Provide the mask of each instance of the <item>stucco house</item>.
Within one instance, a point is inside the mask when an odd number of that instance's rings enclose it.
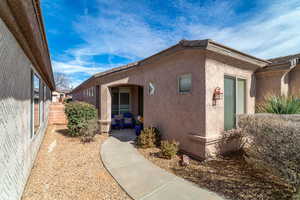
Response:
[[[38,0],[1,0],[0,3],[0,162],[0,200],[20,199],[25,185],[47,126],[49,105],[51,98],[51,93],[55,88],[49,53],[47,44],[39,2]]]
[[[55,90],[57,91],[53,91],[52,94],[52,101],[53,103],[64,102],[65,99],[70,99],[72,98],[70,94],[71,91],[69,90]]]
[[[291,95],[295,96],[300,97],[300,54],[294,54],[296,55],[291,55],[272,59],[268,60],[272,63],[267,66],[256,71],[257,86],[256,93],[257,91],[256,99],[257,103],[262,102],[265,96],[269,94],[282,95]]]
[[[128,112],[143,116],[145,126],[155,126],[159,128],[166,139],[174,139],[180,142],[181,150],[195,157],[203,158],[215,152],[215,144],[220,138],[222,131],[234,128],[236,124],[236,114],[255,112],[256,86],[255,72],[271,64],[271,61],[264,60],[244,53],[207,39],[203,40],[190,41],[184,40],[173,46],[141,61],[112,69],[101,73],[96,74],[74,89],[72,93],[74,100],[84,101],[94,104],[99,110],[99,119],[102,132],[109,132],[112,114],[117,114]]]

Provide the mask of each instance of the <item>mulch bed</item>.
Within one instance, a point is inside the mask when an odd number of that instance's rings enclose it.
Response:
[[[267,172],[256,169],[247,163],[244,158],[242,152],[229,155],[225,157],[222,157],[211,160],[201,162],[196,160],[191,159],[189,165],[185,167],[180,166],[180,155],[170,160],[165,159],[160,156],[160,150],[157,148],[151,148],[147,149],[138,149],[140,153],[155,164],[164,169],[196,184],[203,188],[206,188],[222,195],[229,199],[238,200],[291,200],[292,188],[288,185],[278,178]]]
[[[105,200],[127,200],[131,199],[120,187],[104,167],[101,161],[100,154],[100,146],[107,137],[102,135],[96,135],[94,142],[85,144],[81,143],[80,138],[75,138],[67,136],[67,131],[66,126],[50,126],[47,131],[30,176],[22,198],[24,200],[52,200],[56,199],[63,200]]]

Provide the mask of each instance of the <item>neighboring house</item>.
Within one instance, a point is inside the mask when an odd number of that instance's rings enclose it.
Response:
[[[262,102],[265,96],[270,94],[281,95],[291,95],[300,97],[300,54],[294,54],[296,55],[291,55],[272,59],[268,60],[272,63],[266,67],[261,69],[256,72],[257,84],[257,103]]]
[[[59,91],[53,91],[52,94],[52,102],[56,103],[58,102],[62,102],[66,99],[69,99],[73,97],[70,95],[70,91],[68,90],[61,90]]]
[[[47,44],[39,2],[38,0],[1,0],[0,3],[0,162],[0,200],[13,200],[20,199],[34,161],[47,126],[49,105],[51,98],[51,92],[55,87]]]
[[[99,118],[102,132],[109,132],[112,114],[117,114],[128,112],[143,116],[145,126],[155,126],[160,129],[165,139],[174,139],[180,142],[180,149],[198,158],[204,158],[215,152],[215,147],[220,138],[222,131],[234,128],[236,123],[236,114],[255,112],[255,71],[266,66],[272,62],[251,56],[210,40],[204,40],[188,41],[184,40],[171,47],[141,61],[96,74],[74,89],[72,93],[74,100],[84,101],[94,104],[99,110]]]

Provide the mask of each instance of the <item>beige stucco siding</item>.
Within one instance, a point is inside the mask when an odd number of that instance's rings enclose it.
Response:
[[[137,85],[144,87],[144,122],[145,126],[156,126],[160,128],[164,138],[170,139],[174,139],[180,142],[182,149],[202,157],[203,148],[198,143],[191,141],[188,135],[194,133],[204,136],[205,132],[205,84],[204,69],[205,57],[203,52],[199,50],[186,50],[177,52],[171,55],[163,56],[159,59],[126,71],[119,72],[99,78],[97,78],[87,85],[86,87],[93,85],[100,85],[101,111],[101,119],[103,123],[109,123],[111,114],[111,98],[109,90],[110,87],[124,85]],[[178,91],[178,77],[184,74],[192,74],[192,92],[188,94],[180,94]],[[149,82],[153,83],[155,87],[155,92],[153,96],[149,96],[148,89]]]
[[[246,113],[254,113],[255,109],[255,102],[254,89],[255,81],[253,77],[254,69],[246,69],[245,66],[238,63],[234,65],[225,64],[225,62],[220,61],[213,55],[209,55],[206,59],[205,69],[206,83],[206,134],[204,139],[209,143],[214,143],[213,141],[219,139],[224,128],[224,99],[218,100],[216,105],[213,105],[213,94],[216,87],[220,87],[222,92],[224,93],[224,75],[245,79],[246,81]],[[209,154],[209,146],[206,150],[206,154]]]
[[[290,81],[289,86],[290,84],[289,90],[291,95],[294,95],[300,97],[300,64],[299,64],[289,73]]]
[[[156,56],[155,60],[151,58],[132,68],[124,71],[117,72],[93,79],[82,85],[76,94],[80,94],[83,89],[96,85],[100,85],[100,119],[102,126],[102,131],[109,131],[109,125],[111,121],[111,99],[110,88],[118,86],[130,86],[132,89],[132,110],[135,114],[137,110],[137,87],[133,87],[134,85],[144,87],[144,126],[155,126],[161,129],[164,139],[174,139],[180,142],[181,150],[188,152],[195,156],[203,158],[215,151],[214,146],[219,139],[224,128],[224,99],[218,100],[216,105],[213,105],[213,93],[216,87],[220,87],[224,93],[224,77],[225,75],[246,79],[246,113],[255,113],[255,77],[254,73],[259,66],[255,64],[243,61],[239,59],[228,56],[221,55],[207,50],[191,49],[184,49],[165,55]],[[178,77],[185,74],[192,74],[192,91],[187,94],[180,94],[178,90]],[[150,96],[148,91],[150,81],[155,87],[155,92],[153,96]]]
[[[282,78],[284,74],[285,73],[280,71],[278,72],[264,72],[256,73],[256,86],[257,84],[256,91],[256,103],[258,104],[262,102],[263,102],[264,98],[268,96],[269,95],[280,95],[281,93],[281,86]]]
[[[32,112],[31,107],[31,70],[34,70],[33,65],[25,54],[12,34],[4,23],[0,17],[0,161],[0,200],[11,200],[20,199],[39,147],[42,141],[47,124],[49,99],[45,104],[45,119],[43,123],[41,119],[41,125],[37,134],[32,137],[31,126],[31,116]]]

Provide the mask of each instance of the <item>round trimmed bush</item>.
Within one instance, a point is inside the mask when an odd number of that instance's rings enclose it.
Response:
[[[65,105],[65,113],[67,117],[68,121],[68,125],[67,126],[69,130],[68,133],[72,136],[78,136],[82,135],[82,131],[80,130],[86,129],[88,125],[88,121],[91,120],[96,119],[97,115],[97,111],[95,107],[95,106],[92,105],[84,102],[80,102],[76,101],[78,102],[71,102]]]

